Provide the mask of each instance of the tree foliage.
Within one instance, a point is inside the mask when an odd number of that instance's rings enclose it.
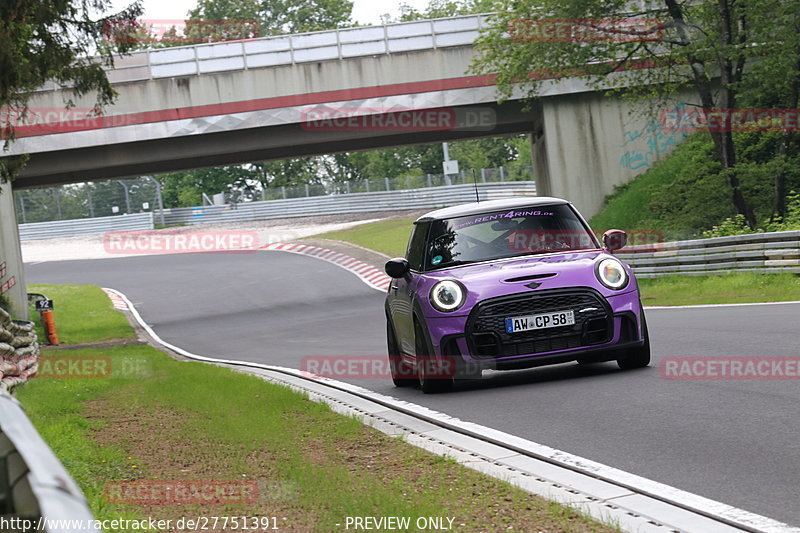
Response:
[[[115,93],[102,68],[112,65],[114,53],[124,53],[130,49],[132,40],[122,38],[112,46],[99,46],[110,21],[120,19],[136,19],[141,13],[141,6],[138,0],[121,12],[97,18],[97,13],[106,13],[111,5],[111,0],[3,0],[0,4],[0,134],[7,149],[9,140],[13,139],[15,122],[25,117],[32,92],[48,81],[53,81],[67,88],[67,106],[73,106],[72,98],[91,93],[97,93],[95,109],[99,112],[114,99]],[[0,178],[9,179],[24,165],[24,158],[0,158]],[[134,26],[129,31],[136,31]]]
[[[169,207],[201,205],[202,192],[210,196],[224,191],[241,200],[259,199],[262,189],[308,185],[333,184],[370,180],[441,173],[443,156],[441,143],[414,145],[359,152],[349,152],[319,156],[253,163],[164,174],[159,177],[163,184],[165,205]],[[326,0],[285,1],[281,0],[200,0],[198,7],[189,13],[189,20],[258,20],[263,28],[262,35],[333,29],[353,24],[350,18],[352,3]],[[520,154],[530,162],[530,147],[525,137],[513,136],[462,141],[451,143],[451,158],[459,160],[464,168],[482,168],[503,166],[516,161]],[[407,5],[400,5],[400,22],[490,11],[491,0],[432,0],[426,9],[419,11]]]
[[[689,89],[697,95],[693,104],[706,116],[716,109],[732,109],[740,105],[767,99],[771,107],[796,107],[798,60],[800,56],[797,0],[756,0],[745,2],[730,0],[683,2],[672,0],[634,4],[625,0],[586,0],[579,2],[564,2],[560,0],[498,0],[490,29],[483,33],[477,44],[479,55],[472,70],[484,74],[496,74],[499,93],[507,98],[515,86],[523,87],[529,97],[535,97],[545,80],[562,77],[580,77],[599,90],[624,84],[624,95],[636,99],[651,98],[660,103],[674,99],[681,89]],[[740,184],[737,151],[731,131],[710,131],[714,147],[713,156],[721,166],[735,210],[754,226],[754,214]],[[546,33],[560,27],[561,34]],[[634,5],[646,6],[633,10]]]
[[[227,19],[257,21],[260,25],[259,36],[290,34],[334,29],[352,26],[351,14],[353,5],[352,0],[199,0],[197,7],[189,12],[189,19],[222,20]]]

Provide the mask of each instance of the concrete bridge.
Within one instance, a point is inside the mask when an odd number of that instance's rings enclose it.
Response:
[[[628,104],[604,97],[575,78],[548,82],[536,102],[526,111],[519,94],[498,105],[492,77],[466,74],[475,51],[472,45],[487,17],[480,15],[146,51],[119,59],[109,76],[120,96],[102,117],[86,118],[94,97],[77,100],[74,110],[63,112],[64,93],[52,84],[41,88],[30,102],[33,124],[20,125],[10,154],[30,153],[30,162],[14,184],[15,189],[146,174],[217,165],[519,133],[530,134],[538,193],[570,199],[589,217],[601,207],[604,196],[645,169],[680,139],[665,137],[656,123],[630,114]],[[0,203],[4,256],[15,247],[12,194],[1,194]],[[22,265],[12,258],[7,269],[21,281]]]

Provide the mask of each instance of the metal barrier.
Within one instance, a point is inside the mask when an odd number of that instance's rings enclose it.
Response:
[[[108,71],[108,78],[115,83],[195,75],[216,72],[350,58],[437,48],[472,45],[485,25],[489,15],[470,15],[419,21],[261,38],[135,52],[115,60],[115,68]],[[58,85],[48,81],[40,90],[56,90]]]
[[[111,231],[124,231],[147,230],[154,228],[153,213],[138,213],[138,214],[93,218],[22,224],[19,225],[20,239],[25,240],[42,239],[60,237],[69,237],[79,235],[99,234]]]
[[[783,231],[785,232],[762,233],[641,245],[626,247],[615,255],[629,264],[639,278],[649,278],[675,274],[688,275],[700,275],[721,274],[733,271],[746,272],[773,273],[777,272],[800,273],[800,231]]]
[[[93,518],[86,501],[79,488],[27,418],[21,405],[5,391],[0,391],[0,528],[4,531],[46,531],[50,533],[67,533],[79,531],[89,533],[99,531],[93,527]]]
[[[466,184],[431,188],[322,196],[215,206],[170,209],[163,211],[166,225],[212,223],[255,220],[315,215],[326,215],[347,213],[437,208],[475,201],[475,184]],[[479,183],[478,188],[481,200],[490,200],[516,196],[536,196],[535,182],[500,182],[498,183]]]

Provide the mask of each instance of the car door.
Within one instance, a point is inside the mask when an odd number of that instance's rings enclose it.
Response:
[[[409,275],[405,278],[394,279],[390,286],[390,310],[397,340],[400,351],[405,354],[410,355],[415,354],[413,315],[414,288],[417,284],[415,278],[420,274],[423,264],[425,245],[429,223],[419,223],[414,226],[406,254],[410,269]]]

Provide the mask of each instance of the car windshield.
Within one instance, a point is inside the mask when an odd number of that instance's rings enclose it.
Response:
[[[432,222],[428,236],[425,259],[425,270],[432,270],[461,264],[533,254],[597,248],[598,244],[594,236],[568,204],[547,206],[538,206],[534,208],[521,208],[435,221]]]

